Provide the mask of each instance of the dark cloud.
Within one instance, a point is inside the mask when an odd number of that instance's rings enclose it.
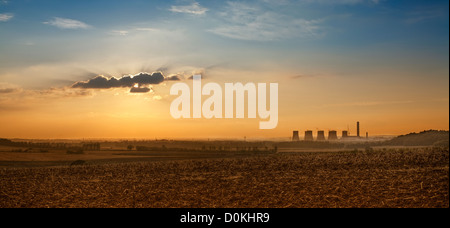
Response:
[[[154,84],[158,84],[162,83],[165,79],[165,78],[161,72],[156,72],[158,73],[154,73],[151,75],[144,73],[142,73],[133,77],[132,80],[134,83],[138,83],[141,85]]]
[[[147,93],[151,91],[151,88],[144,87],[140,88],[132,87],[130,91],[130,93]]]
[[[71,86],[72,88],[95,89],[106,89],[115,88],[132,87],[136,84],[143,85],[148,85],[159,84],[167,80],[161,72],[157,72],[152,74],[145,73],[141,73],[133,76],[124,76],[119,79],[113,77],[107,78],[103,76],[98,76],[94,78],[87,81],[77,82]]]
[[[166,78],[166,81],[180,81],[181,80],[179,76],[177,75],[172,75],[174,76],[170,76]]]
[[[117,81],[118,80],[114,78],[108,79],[106,77],[102,76],[98,76],[93,79],[88,80],[88,81],[81,82],[77,82],[71,87],[74,88],[110,88],[115,87]]]

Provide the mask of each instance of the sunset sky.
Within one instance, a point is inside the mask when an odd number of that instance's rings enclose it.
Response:
[[[361,121],[361,131],[374,135],[395,135],[432,129],[449,130],[449,1],[445,0],[254,0],[242,1],[196,0],[168,0],[162,1],[134,0],[125,1],[109,0],[75,1],[47,0],[0,0],[0,138],[231,138],[290,137],[293,130],[335,130],[340,131],[349,129],[355,135],[356,121]],[[173,83],[182,82],[192,85],[190,77],[195,74],[202,74],[202,83],[215,82],[221,85],[228,82],[279,83],[279,120],[277,129],[263,130],[258,129],[259,119],[173,119],[170,114],[170,104],[176,98],[168,93]],[[135,82],[140,78],[151,80],[134,89]],[[117,81],[110,81],[113,76]]]

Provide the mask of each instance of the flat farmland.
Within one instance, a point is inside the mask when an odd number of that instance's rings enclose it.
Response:
[[[149,162],[162,161],[195,160],[199,159],[220,158],[245,157],[252,156],[256,154],[264,156],[270,153],[264,152],[255,153],[253,152],[235,152],[207,151],[135,151],[137,150],[130,151],[117,149],[94,151],[85,151],[81,154],[67,154],[66,150],[49,149],[42,153],[39,149],[29,152],[13,152],[14,148],[0,147],[0,168],[29,168],[44,167],[69,166],[75,161],[84,161],[89,165],[111,164],[131,162],[140,162],[145,161]]]
[[[94,208],[126,207],[149,208],[343,208],[361,207],[366,208],[449,208],[449,149],[431,148],[412,148],[363,152],[323,152],[299,153],[253,154],[226,157],[222,156],[198,157],[194,159],[156,160],[140,161],[141,157],[118,163],[88,163],[82,166],[73,166],[18,168],[0,168],[0,208],[43,207],[57,208],[61,207]]]

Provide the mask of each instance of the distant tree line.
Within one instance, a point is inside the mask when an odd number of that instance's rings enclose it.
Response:
[[[179,152],[183,151],[196,152],[217,151],[228,152],[226,151],[233,152],[277,152],[277,147],[261,146],[262,147],[254,146],[222,146],[218,145],[214,146],[209,145],[211,146],[204,145],[198,148],[184,148],[170,147],[166,147],[164,144],[160,147],[159,147],[136,146],[136,150],[139,151],[170,151]],[[134,147],[130,145],[128,148],[130,150]]]
[[[0,145],[4,146],[19,147],[39,148],[59,148],[63,149],[66,148],[66,144],[64,143],[56,143],[40,142],[36,143],[30,142],[15,142],[8,139],[6,139],[0,138]]]
[[[88,150],[97,151],[101,149],[101,144],[99,143],[83,143],[72,145],[74,144],[61,143],[39,142],[15,142],[8,139],[6,139],[0,138],[0,145],[5,146],[16,147],[37,148],[61,149],[67,149],[71,151],[78,151],[75,153],[79,153],[79,150]]]

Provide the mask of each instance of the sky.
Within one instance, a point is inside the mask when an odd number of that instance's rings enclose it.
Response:
[[[361,122],[361,131],[374,135],[399,135],[431,129],[449,130],[449,2],[434,0],[243,0],[220,1],[216,0],[175,0],[155,1],[133,0],[126,1],[112,0],[72,1],[50,0],[0,0],[0,137],[7,138],[236,138],[267,138],[290,137],[294,129],[303,132],[307,130],[349,130],[354,136],[357,121]],[[259,119],[173,119],[170,114],[170,104],[176,97],[170,95],[170,88],[175,83],[183,82],[192,85],[191,77],[197,73],[203,76],[202,83],[279,83],[279,119],[277,127],[271,130],[258,129]]]

